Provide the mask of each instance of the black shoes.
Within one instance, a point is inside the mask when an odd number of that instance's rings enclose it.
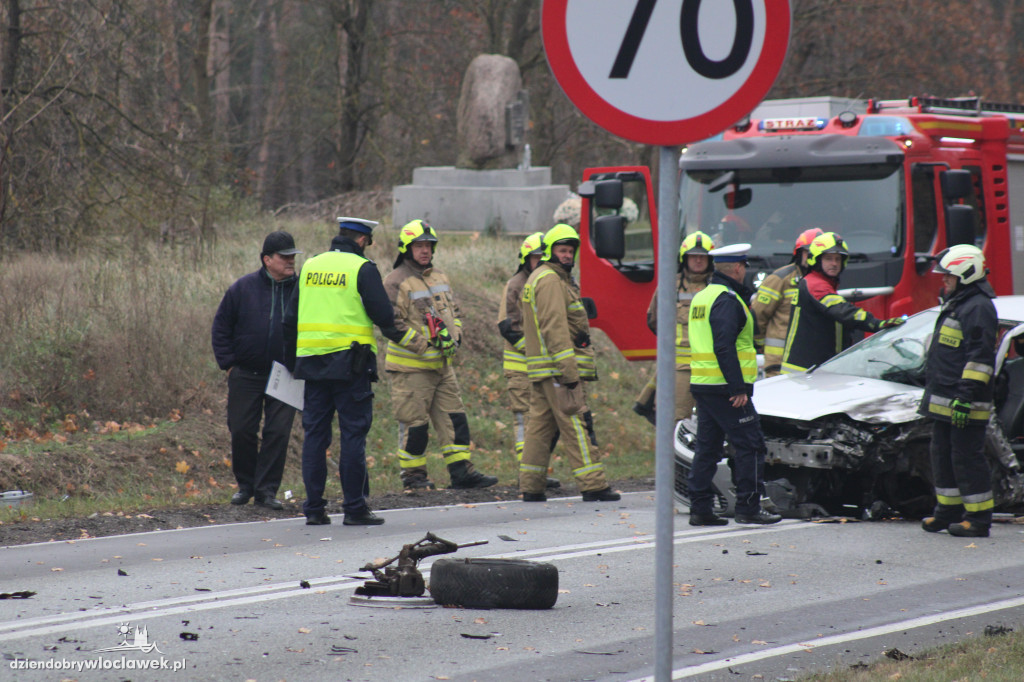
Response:
[[[230,500],[230,504],[238,506],[247,504],[252,497],[254,493],[240,490],[233,494]]]
[[[603,489],[594,491],[586,491],[582,492],[582,499],[584,502],[607,501],[618,501],[622,498],[620,494],[612,491],[609,486]]]
[[[254,504],[257,506],[273,510],[283,510],[284,506],[282,502],[275,498],[264,498],[262,499],[256,499]]]
[[[468,461],[464,460],[452,464],[448,466],[451,483],[449,488],[454,489],[477,489],[489,487],[495,485],[498,481],[497,477],[484,475],[471,466]]]
[[[694,526],[723,526],[728,524],[728,520],[724,518],[720,517],[713,513],[705,514],[699,514],[691,512],[689,519],[689,525]]]
[[[560,480],[552,477],[547,477],[546,482],[546,489],[556,489],[561,488]]]
[[[948,531],[950,535],[958,537],[989,537],[990,533],[989,526],[976,524],[966,520],[959,523],[949,524]]]
[[[927,532],[936,533],[949,528],[951,524],[949,522],[943,521],[935,517],[927,517],[922,520],[921,526],[923,530]]]
[[[767,525],[777,523],[783,519],[780,515],[768,512],[762,509],[754,514],[742,514],[737,512],[735,515],[735,521],[739,524],[746,524]]]
[[[376,515],[368,508],[358,512],[346,512],[344,518],[343,525],[350,526],[366,526],[381,525],[385,523],[385,519]]]
[[[324,511],[319,511],[307,516],[306,521],[306,525],[314,526],[319,525],[331,525],[331,520],[328,514]]]
[[[545,502],[548,500],[544,492],[540,493],[522,492],[522,500],[525,502]]]

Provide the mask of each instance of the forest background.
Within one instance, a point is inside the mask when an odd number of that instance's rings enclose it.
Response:
[[[456,112],[463,75],[470,61],[481,52],[507,55],[519,64],[529,96],[533,165],[551,167],[554,181],[575,187],[585,166],[653,164],[658,150],[612,137],[586,120],[557,88],[545,60],[539,32],[539,0],[0,0],[0,397],[0,490],[25,487],[54,499],[104,490],[152,499],[155,489],[224,498],[231,481],[223,416],[224,381],[209,351],[209,324],[229,282],[258,266],[257,250],[265,233],[281,227],[292,231],[308,257],[326,248],[335,215],[355,215],[384,221],[370,254],[386,272],[395,254],[390,214],[391,187],[410,182],[413,167],[454,164],[456,153]],[[980,95],[990,101],[1024,101],[1024,0],[792,0],[794,25],[788,58],[769,98],[823,95],[882,98]],[[515,243],[506,235],[446,235],[437,261],[450,273],[462,301],[471,342],[458,362],[478,456],[506,482],[515,480],[493,322],[502,285],[514,268]],[[603,375],[591,405],[604,421],[602,456],[629,455],[611,468],[617,478],[650,475],[650,427],[628,409],[650,368],[625,362],[606,339],[598,339]],[[395,443],[386,418],[371,433],[372,455],[390,463]],[[394,466],[380,467],[373,490],[398,487]],[[378,415],[388,415],[386,381],[378,385]],[[164,438],[144,444],[146,433]]]

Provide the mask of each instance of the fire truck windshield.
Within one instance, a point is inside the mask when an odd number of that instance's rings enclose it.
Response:
[[[762,258],[774,267],[789,259],[797,236],[806,229],[815,227],[838,233],[845,239],[852,254],[860,254],[869,260],[901,253],[903,247],[901,209],[904,201],[903,174],[898,163],[790,168],[744,168],[714,171],[704,170],[685,172],[682,179],[680,215],[684,235],[700,230],[712,236],[718,246],[748,241],[752,246],[749,257]]]

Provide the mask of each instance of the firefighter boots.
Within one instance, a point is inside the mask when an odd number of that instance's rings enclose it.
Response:
[[[989,527],[985,525],[976,524],[966,520],[959,523],[949,524],[948,531],[950,535],[958,537],[989,537],[990,533]]]
[[[416,468],[403,471],[401,476],[402,480],[403,488],[407,490],[424,490],[435,489],[434,483],[430,481],[425,470]]]
[[[498,480],[497,477],[484,475],[475,469],[468,460],[462,460],[448,465],[448,469],[451,481],[450,488],[455,489],[473,489],[490,487],[496,484]]]

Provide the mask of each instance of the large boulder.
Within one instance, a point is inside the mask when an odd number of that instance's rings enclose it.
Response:
[[[517,166],[518,156],[516,148],[507,146],[506,131],[506,106],[515,101],[522,87],[522,81],[518,66],[514,60],[504,55],[478,55],[470,64],[463,80],[457,112],[457,139],[458,151],[455,167],[469,169],[492,169],[513,168]]]

